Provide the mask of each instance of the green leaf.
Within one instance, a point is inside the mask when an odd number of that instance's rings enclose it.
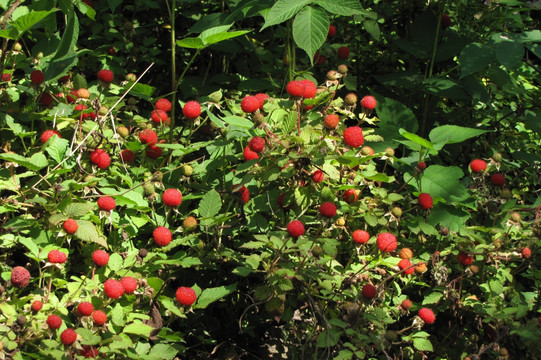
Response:
[[[404,129],[400,129],[399,132],[403,137],[412,141],[417,144],[429,149],[434,150],[434,148],[431,142],[415,134],[408,132]]]
[[[236,290],[237,282],[229,285],[212,288],[208,288],[202,291],[198,298],[196,304],[192,307],[195,309],[203,309],[212,303],[230,294]]]
[[[22,237],[18,237],[19,242],[27,248],[34,257],[39,257],[39,248],[34,242],[32,239],[24,237],[20,236]]]
[[[360,2],[356,0],[314,0],[313,3],[322,7],[329,12],[333,14],[345,16],[351,16],[356,14],[360,14],[367,13],[362,7]]]
[[[152,348],[148,355],[148,356],[152,357],[153,356],[157,358],[157,359],[166,360],[172,360],[176,357],[178,350],[172,346],[167,344],[157,344],[152,347]]]
[[[115,252],[111,254],[108,262],[107,265],[112,271],[117,272],[122,268],[123,263],[123,259],[121,255]]]
[[[422,338],[414,338],[413,340],[413,344],[415,348],[421,351],[433,351],[433,347],[431,343],[428,339]]]
[[[422,305],[433,304],[437,303],[443,296],[443,293],[439,292],[433,292],[428,295],[424,297],[422,304]]]
[[[253,127],[253,124],[249,119],[238,116],[228,116],[223,118],[222,119],[222,120],[230,125],[236,126],[241,128],[250,129]]]
[[[65,214],[69,217],[81,217],[85,215],[94,210],[95,206],[93,203],[71,203],[66,206],[66,207],[63,212]]]
[[[130,94],[134,96],[140,97],[146,99],[150,101],[151,98],[156,89],[155,87],[149,85],[138,83],[133,86],[134,87],[130,90]],[[126,91],[130,88],[131,84],[132,83],[127,83],[124,88],[124,91]]]
[[[78,228],[74,235],[81,240],[89,242],[93,242],[103,246],[103,247],[108,248],[108,246],[105,238],[99,235],[95,225],[91,222],[86,220],[77,220]]]
[[[434,226],[438,225],[445,226],[451,231],[459,231],[463,228],[467,221],[471,216],[469,213],[461,209],[458,209],[448,205],[443,204],[439,204],[436,208],[432,209],[430,214],[427,219],[428,223]]]
[[[462,78],[468,75],[477,73],[483,70],[491,63],[492,63],[495,56],[494,49],[490,46],[477,43],[471,43],[464,47],[464,48],[459,56],[459,61],[461,68],[461,78]]]
[[[230,39],[244,35],[252,31],[250,30],[242,30],[240,31],[224,32],[211,35],[205,38],[206,45],[208,46],[214,44]]]
[[[53,136],[47,141],[46,145],[45,150],[49,155],[52,158],[58,163],[62,162],[66,156],[68,152],[69,145],[69,141],[66,139],[56,137],[58,136]]]
[[[64,221],[68,219],[68,216],[67,216],[63,214],[54,214],[50,216],[48,220],[51,225],[54,226],[58,226],[59,223]]]
[[[402,128],[409,132],[414,133],[418,131],[418,122],[412,111],[405,105],[395,100],[382,96],[378,94],[374,94],[377,101],[377,105],[376,109],[380,120],[379,126],[382,128],[398,132],[399,129]]]
[[[82,337],[82,343],[86,345],[96,345],[101,341],[101,337],[100,336],[93,333],[92,330],[87,329],[83,328],[79,327],[81,328],[77,328],[76,332]]]
[[[514,41],[505,41],[496,45],[496,57],[500,63],[508,69],[513,68],[516,64],[520,62],[524,56],[525,50],[524,46],[518,42]]]
[[[188,37],[180,40],[177,40],[177,46],[185,48],[200,49],[206,48],[204,43],[200,38],[196,37]]]
[[[420,182],[422,188],[417,190],[430,194],[433,197],[441,197],[448,201],[451,201],[453,196],[460,198],[466,192],[466,188],[459,180],[464,176],[463,170],[456,166],[446,167],[439,165],[431,165],[424,171]],[[415,183],[411,185],[417,186]]]
[[[138,335],[146,337],[148,337],[153,329],[151,326],[144,324],[143,323],[139,321],[135,321],[135,322],[128,325],[123,328],[122,332],[125,333]]]
[[[316,344],[317,347],[322,348],[326,348],[331,347],[336,345],[340,337],[340,332],[337,331],[329,328],[329,329],[324,330],[318,337]]]
[[[279,24],[291,18],[300,11],[303,7],[311,2],[311,0],[278,0],[272,7],[265,17],[265,22],[264,26],[259,30],[261,31],[268,27]]]
[[[200,202],[199,207],[199,215],[205,218],[209,218],[213,217],[218,214],[221,208],[222,204],[220,194],[216,190],[212,189],[204,195]]]
[[[7,161],[16,163],[29,169],[33,171],[37,171],[47,166],[48,164],[47,157],[46,159],[45,155],[41,152],[35,154],[30,158],[26,158],[20,155],[11,153],[6,153],[0,154],[0,159]]]
[[[475,129],[453,125],[443,125],[435,128],[430,132],[429,137],[433,144],[436,149],[440,149],[446,144],[459,143],[466,140],[483,134],[489,132],[488,130]]]
[[[363,21],[363,25],[365,29],[371,36],[374,40],[379,41],[381,40],[381,34],[378,22],[374,20],[369,19],[365,19],[367,20]]]
[[[70,52],[74,53],[79,34],[79,22],[75,11],[72,11],[68,17],[68,20],[60,43],[54,55],[53,60],[58,60],[63,58],[67,56]]]
[[[330,23],[326,12],[318,8],[306,6],[296,15],[293,24],[293,37],[297,46],[304,50],[308,55],[309,59],[313,62],[315,52],[319,49],[326,40]]]
[[[175,315],[179,316],[180,317],[185,318],[186,316],[183,312],[182,313],[176,304],[175,304],[171,298],[164,296],[160,296],[159,299],[160,303],[168,310]]]
[[[32,11],[29,13],[18,18],[12,23],[15,28],[19,30],[21,36],[25,32],[30,29],[44,19],[44,18],[57,11],[57,9],[52,10],[44,11]]]

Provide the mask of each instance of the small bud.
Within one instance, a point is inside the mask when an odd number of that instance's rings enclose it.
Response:
[[[447,227],[443,226],[441,226],[439,230],[439,234],[443,236],[447,236],[449,233],[449,231]]]
[[[335,223],[338,226],[345,226],[346,222],[344,218],[342,217],[341,217],[337,219]]]
[[[347,105],[354,105],[356,104],[358,99],[357,95],[353,93],[348,93],[350,94],[347,94],[344,100]]]
[[[118,126],[117,129],[118,134],[124,138],[128,137],[129,135],[129,129],[127,127],[123,126]]]
[[[184,176],[189,177],[193,174],[193,167],[188,164],[186,164],[181,167],[181,172]]]
[[[136,75],[132,73],[128,73],[125,78],[127,81],[131,82],[135,82],[137,80],[137,76]]]
[[[495,153],[492,157],[492,158],[495,162],[499,162],[498,163],[502,161],[502,155],[499,153]]]
[[[393,207],[391,211],[391,212],[395,217],[400,218],[402,216],[403,212],[401,208],[399,207]]]
[[[517,212],[512,212],[510,216],[511,220],[517,223],[521,221],[521,215]]]
[[[22,50],[22,46],[19,42],[15,42],[15,44],[13,46],[13,51],[20,52]]]
[[[338,66],[338,72],[343,75],[347,74],[348,70],[348,69],[347,65],[343,64],[342,64]]]
[[[144,248],[143,248],[139,250],[139,255],[141,258],[145,258],[148,254],[148,251]]]
[[[388,157],[392,157],[396,154],[395,153],[394,149],[390,148],[386,148],[385,151],[385,155]]]

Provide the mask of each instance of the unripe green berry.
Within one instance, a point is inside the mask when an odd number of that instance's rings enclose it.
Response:
[[[135,106],[137,103],[137,99],[133,97],[129,97],[127,101],[128,105],[133,106]]]
[[[313,256],[318,257],[320,257],[322,255],[323,251],[322,247],[318,245],[313,247],[312,252]]]
[[[156,171],[153,176],[153,179],[157,181],[162,181],[163,179],[163,173],[160,171]]]
[[[151,195],[155,193],[155,188],[153,183],[151,182],[146,182],[143,186],[144,193],[147,195]]]
[[[347,105],[354,105],[356,104],[358,99],[357,95],[353,93],[348,93],[350,94],[347,94],[344,100]]]
[[[209,95],[209,100],[212,102],[218,103],[219,102],[222,100],[222,94],[221,90],[219,90],[214,92]]]
[[[388,157],[392,157],[396,154],[395,153],[394,149],[390,148],[386,148],[385,151],[385,155]]]
[[[391,210],[391,212],[395,217],[400,218],[402,216],[403,212],[401,208],[399,207],[393,207]]]
[[[511,190],[507,188],[503,188],[500,192],[500,196],[504,199],[511,199],[513,195],[512,194]]]
[[[258,112],[256,112],[253,117],[254,122],[258,125],[262,125],[265,121],[265,117],[262,113]]]
[[[124,138],[128,137],[129,135],[129,129],[127,127],[123,126],[119,126],[117,129],[118,134]]]
[[[137,76],[136,75],[132,73],[128,73],[125,78],[127,81],[134,82],[137,80]]]
[[[348,69],[347,65],[343,64],[342,64],[338,66],[338,72],[343,75],[347,74],[348,70]]]
[[[499,162],[498,163],[502,161],[502,155],[499,153],[495,153],[492,158],[495,162]]]
[[[43,52],[38,52],[37,56],[36,54],[36,59],[41,60],[44,56]]]
[[[98,114],[101,116],[103,116],[107,114],[109,110],[106,106],[101,106],[99,109]]]
[[[13,46],[13,51],[20,52],[22,49],[22,45],[18,42],[16,42]]]
[[[186,164],[181,167],[181,172],[184,176],[189,177],[193,174],[193,167],[188,164]]]

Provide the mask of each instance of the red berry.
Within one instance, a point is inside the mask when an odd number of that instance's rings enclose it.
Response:
[[[12,285],[18,288],[22,288],[28,285],[30,279],[30,275],[29,271],[25,268],[21,266],[17,266],[12,269],[11,277],[11,281]]]
[[[122,160],[123,161],[129,163],[134,161],[135,157],[135,156],[134,152],[128,149],[123,149],[120,155],[120,157]]]
[[[89,316],[93,313],[94,309],[94,306],[89,302],[82,302],[78,305],[77,309],[77,313],[81,316]]]
[[[471,265],[473,263],[474,257],[467,254],[463,252],[460,252],[458,255],[458,259],[461,264],[467,266]]]
[[[43,302],[39,300],[34,300],[31,306],[31,307],[34,312],[37,312],[41,310],[43,306]]]
[[[265,144],[265,140],[262,138],[258,136],[254,136],[249,142],[248,145],[251,151],[252,150],[254,152],[259,153],[264,150]]]
[[[65,231],[69,234],[73,234],[77,231],[78,227],[77,221],[73,219],[68,219],[63,223],[63,227]]]
[[[445,29],[451,26],[452,23],[450,18],[448,14],[442,14],[441,19],[441,26],[444,30]]]
[[[343,197],[345,202],[349,204],[353,203],[357,200],[358,196],[357,192],[353,189],[347,189],[344,193]]]
[[[139,138],[142,144],[147,144],[150,146],[155,146],[158,141],[158,137],[156,133],[156,132],[151,129],[145,129],[139,133]]]
[[[171,102],[167,99],[163,98],[156,101],[155,106],[156,110],[159,110],[167,112],[171,111],[172,107],[172,106]]]
[[[108,53],[111,55],[115,55],[116,53],[116,51],[114,47],[112,45],[110,48],[109,46]]]
[[[93,312],[92,315],[93,320],[96,325],[100,326],[106,323],[107,319],[107,315],[102,311],[101,310],[97,310]]]
[[[77,333],[73,329],[67,328],[61,334],[61,338],[60,336],[61,342],[65,345],[70,345],[74,343],[76,341],[77,337]]]
[[[362,98],[360,103],[362,107],[368,110],[372,110],[376,107],[377,103],[375,98],[373,96],[367,95]]]
[[[100,210],[107,211],[112,211],[116,206],[116,202],[112,197],[108,196],[103,196],[98,199],[97,204]]]
[[[425,193],[421,193],[419,196],[418,201],[420,205],[423,209],[428,209],[432,208],[433,204],[433,200],[431,196],[429,194]]]
[[[303,98],[314,98],[317,92],[317,87],[315,83],[309,80],[305,79],[306,80],[301,80],[301,82],[304,86],[304,89],[302,95]]]
[[[324,179],[324,175],[323,171],[322,171],[318,169],[312,175],[312,180],[316,183],[321,183]]]
[[[427,308],[421,308],[418,312],[419,317],[426,323],[429,324],[431,324],[435,322],[435,316],[432,310]]]
[[[165,246],[169,244],[171,242],[172,238],[172,234],[170,230],[165,227],[161,226],[156,228],[153,232],[153,238],[157,245],[161,246]]]
[[[250,149],[250,146],[246,146],[244,149],[243,154],[245,160],[248,161],[252,160],[259,159],[259,157],[258,153]]]
[[[138,285],[136,280],[132,277],[131,277],[128,276],[121,279],[121,283],[126,293],[131,294],[137,289]]]
[[[195,301],[197,296],[195,292],[192,288],[188,287],[179,287],[176,291],[175,295],[177,300],[183,305],[187,306],[191,306]]]
[[[406,299],[402,301],[400,306],[405,310],[409,310],[412,306],[412,304],[411,300],[407,299]]]
[[[249,191],[246,186],[242,186],[238,191],[244,204],[245,204],[249,201],[250,197],[250,195]],[[234,189],[239,185],[234,185],[233,188]]]
[[[43,73],[39,70],[36,70],[32,71],[30,76],[31,82],[37,85],[39,85],[44,81],[45,77]]]
[[[337,52],[339,58],[344,59],[348,58],[350,53],[350,51],[348,47],[343,46],[339,48]]]
[[[153,110],[151,114],[151,118],[153,122],[158,124],[161,123],[166,123],[168,119],[168,116],[166,112],[162,110]]]
[[[105,83],[111,83],[113,80],[114,75],[112,71],[110,70],[100,70],[97,75],[99,80],[100,80]]]
[[[505,185],[505,177],[503,174],[499,173],[496,173],[492,175],[490,179],[493,185],[501,187]]]
[[[295,238],[297,238],[305,233],[305,228],[302,222],[298,220],[292,220],[287,226],[287,230],[290,235]]]
[[[11,74],[7,73],[3,73],[2,76],[2,81],[8,82],[11,81],[12,77]]]
[[[401,270],[408,269],[403,272],[407,275],[408,275],[413,273],[415,269],[414,268],[412,265],[411,261],[408,259],[402,259],[398,264],[398,265]]]
[[[60,328],[62,324],[62,318],[57,315],[51,314],[53,315],[49,315],[46,321],[48,326],[51,330],[54,330]]]
[[[327,129],[331,130],[336,128],[338,126],[339,122],[339,117],[335,114],[329,114],[325,117],[324,121],[324,125]]]
[[[162,156],[163,150],[162,148],[154,145],[152,145],[148,147],[145,153],[149,158],[156,159]]]
[[[427,166],[425,162],[421,161],[419,163],[418,161],[417,167],[420,171],[424,171],[422,170],[426,169]]]
[[[95,164],[98,168],[103,169],[104,169],[108,168],[111,162],[110,156],[104,151],[101,149],[96,149],[98,150],[94,150],[90,155],[90,158],[91,162]]]
[[[375,286],[371,284],[365,284],[362,289],[362,295],[366,298],[371,299],[375,298],[377,294],[377,290]]]
[[[470,163],[470,167],[473,172],[478,173],[486,170],[487,166],[486,162],[480,159],[475,159]]]
[[[50,138],[55,135],[59,137],[57,138],[61,138],[61,135],[55,130],[47,130],[43,132],[41,136],[41,142],[44,143]]]
[[[263,111],[263,107],[265,102],[269,97],[267,94],[263,93],[259,93],[254,96],[260,101],[260,105],[259,109],[262,111]]]
[[[48,261],[51,263],[56,263],[60,264],[65,263],[67,259],[67,255],[65,253],[58,250],[51,250],[48,254]]]
[[[346,144],[354,148],[357,148],[361,146],[364,142],[363,132],[361,128],[357,126],[353,126],[346,129],[343,134],[343,137]]]
[[[196,101],[188,101],[184,106],[182,110],[185,117],[189,119],[194,119],[198,117],[201,113],[201,108],[200,104]]]
[[[182,195],[180,191],[176,189],[167,189],[162,195],[162,200],[164,204],[171,207],[175,207],[179,206],[182,202]]]
[[[78,91],[74,89],[70,91],[69,94],[66,99],[67,99],[68,103],[74,103],[78,97],[77,92]],[[56,96],[63,97],[63,95],[64,94],[60,93]]]
[[[335,205],[331,202],[325,202],[320,206],[319,211],[322,216],[323,216],[331,218],[335,216],[336,215],[337,209]]]
[[[124,289],[120,281],[118,281],[114,279],[108,279],[104,284],[104,290],[107,297],[115,299],[121,297],[124,293]]]
[[[96,358],[99,356],[99,352],[98,351],[95,347],[87,345],[82,345],[82,349],[79,352],[80,355],[86,358]],[[90,0],[85,0],[88,1]]]
[[[336,28],[333,24],[329,25],[328,36],[329,37],[334,37],[336,33]]]
[[[241,103],[241,109],[246,113],[252,113],[256,111],[260,108],[261,104],[260,100],[257,97],[253,96],[248,96],[244,97]]]
[[[109,254],[103,250],[100,249],[93,252],[92,258],[95,264],[99,266],[104,266],[108,263],[109,259]]]
[[[299,81],[292,81],[287,84],[286,89],[286,90],[290,95],[294,97],[298,97],[302,96],[306,86],[301,82]]]
[[[382,233],[378,235],[377,239],[377,243],[378,249],[382,252],[389,252],[394,251],[397,247],[397,240],[395,236],[393,234],[389,233]]]
[[[531,257],[532,253],[530,248],[526,247],[525,246],[522,250],[521,254],[523,258],[527,259]]]
[[[369,233],[367,231],[361,230],[357,230],[353,232],[352,237],[354,242],[359,244],[363,244],[367,243],[370,237]]]
[[[325,63],[326,59],[326,57],[324,56],[319,54],[319,52],[317,52],[314,54],[313,61],[314,63],[318,65],[321,65]]]

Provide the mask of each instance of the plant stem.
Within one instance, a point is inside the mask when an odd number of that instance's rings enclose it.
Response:
[[[169,143],[172,143],[173,139],[173,132],[175,124],[176,97],[177,84],[176,77],[176,41],[175,22],[176,0],[172,0],[172,5],[170,10],[171,30],[171,87],[172,91],[171,112],[170,122],[169,137]]]

